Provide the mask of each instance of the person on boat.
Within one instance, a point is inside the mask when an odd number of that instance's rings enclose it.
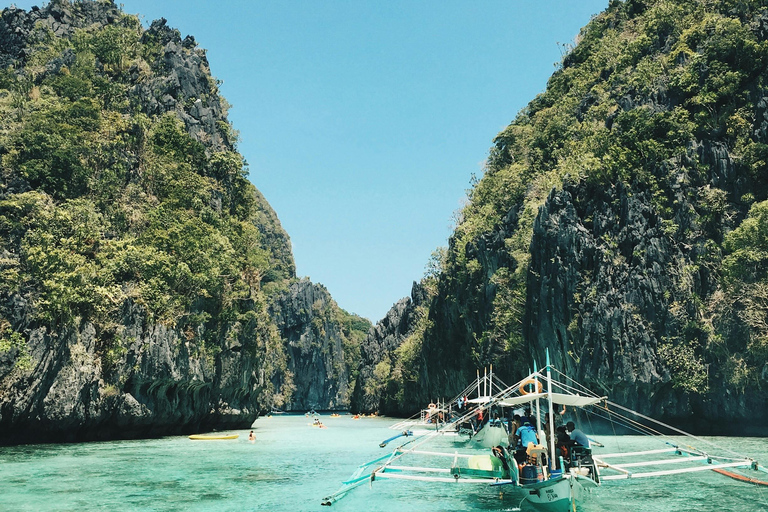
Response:
[[[517,431],[522,425],[521,418],[519,414],[514,414],[513,419],[509,423],[508,445],[509,449],[515,449],[518,444]]]
[[[590,442],[588,437],[581,430],[576,428],[574,423],[570,420],[566,425],[566,431],[568,432],[570,440],[576,444],[584,447],[585,448],[590,448]]]
[[[255,441],[255,436],[253,431],[251,430],[249,434],[249,441]]]
[[[573,443],[570,439],[569,435],[566,431],[566,427],[561,425],[561,426],[556,427],[555,435],[556,437],[556,454],[563,457],[564,459],[568,459],[568,447]]]
[[[516,447],[515,458],[519,464],[525,463],[527,459],[527,450],[529,446],[537,446],[539,442],[535,428],[529,420],[523,419],[523,425],[517,430],[516,435],[518,442]]]
[[[524,411],[524,415],[521,418],[521,425],[522,425],[527,421],[533,424],[534,422],[530,408],[526,408]]]
[[[539,444],[536,430],[529,420],[523,420],[522,426],[518,428],[516,434],[518,438],[519,442],[518,448],[526,448],[530,442],[535,445]]]
[[[541,445],[545,446],[549,446],[548,442],[548,438],[550,430],[549,424],[549,420],[547,417],[542,424],[542,428],[538,433],[539,440]]]

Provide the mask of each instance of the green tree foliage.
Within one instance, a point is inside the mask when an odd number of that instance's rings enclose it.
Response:
[[[125,15],[110,24],[78,29],[71,38],[56,37],[45,27],[34,28],[32,49],[23,67],[0,71],[0,165],[2,173],[0,191],[0,294],[21,294],[29,300],[36,325],[48,327],[52,331],[90,321],[95,327],[105,376],[126,351],[119,328],[121,307],[128,301],[143,307],[150,321],[161,322],[184,331],[203,360],[212,368],[214,358],[229,343],[224,334],[240,337],[238,346],[260,361],[267,374],[286,368],[284,349],[267,315],[267,298],[261,284],[293,278],[292,255],[277,252],[264,234],[282,232],[275,215],[248,179],[240,154],[214,147],[190,135],[175,112],[152,116],[139,104],[128,105],[128,88],[153,76],[154,60],[162,56],[157,38],[146,37],[137,18]],[[14,351],[18,367],[23,369],[26,344],[14,331],[0,340],[0,352]],[[359,359],[360,326],[349,316],[350,365]],[[262,378],[263,389],[269,391],[268,378]]]
[[[652,198],[653,213],[664,235],[686,255],[670,265],[670,295],[689,297],[670,303],[669,319],[681,333],[656,354],[669,368],[678,389],[699,394],[708,387],[702,383],[703,368],[712,362],[723,379],[742,383],[759,372],[766,359],[768,332],[768,278],[762,206],[755,206],[743,224],[726,237],[743,216],[745,204],[768,199],[768,149],[755,112],[767,84],[768,42],[761,28],[765,4],[756,0],[716,0],[705,2],[681,2],[673,0],[613,0],[605,12],[593,18],[581,32],[542,92],[495,138],[483,174],[468,193],[466,205],[457,213],[456,227],[435,282],[437,296],[425,318],[454,307],[450,333],[440,325],[426,325],[419,343],[410,340],[403,352],[413,353],[422,341],[433,358],[448,335],[461,339],[461,351],[473,354],[474,364],[503,361],[510,354],[526,357],[522,335],[534,223],[550,192],[574,183],[596,192],[616,187]],[[722,145],[736,164],[736,175],[745,174],[749,188],[735,198],[721,176],[714,182],[717,163],[701,160],[697,144]],[[573,309],[569,337],[579,337],[579,313],[585,301],[598,297],[585,278],[581,295],[568,298]],[[485,258],[477,257],[478,248],[502,234],[504,238],[503,254]],[[623,263],[616,247],[610,250],[611,261]],[[488,260],[505,262],[505,268],[486,267]],[[744,325],[750,331],[750,342],[742,342]],[[586,214],[582,220],[588,230],[592,219]],[[397,361],[391,361],[392,375],[399,371]],[[454,364],[448,357],[435,366]],[[691,293],[702,286],[704,297]],[[480,325],[471,323],[486,312]],[[655,329],[647,318],[637,320]]]
[[[747,384],[755,382],[758,374],[768,361],[768,200],[754,204],[750,209],[749,215],[738,227],[726,236],[725,245],[726,256],[722,267],[724,287],[724,297],[719,301],[727,306],[719,310],[717,317],[724,331],[732,327],[729,322],[736,318],[747,326],[748,338],[746,343],[737,343],[721,344],[722,356],[726,362],[729,376],[732,382],[743,389]]]

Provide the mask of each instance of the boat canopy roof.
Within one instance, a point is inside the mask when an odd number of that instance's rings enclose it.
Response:
[[[477,404],[484,404],[490,402],[493,397],[489,396],[483,396],[475,398],[471,399],[468,399],[468,403]]]
[[[568,394],[556,393],[552,393],[552,402],[556,404],[569,406],[584,407],[595,404],[607,398],[608,397],[596,397]],[[498,405],[509,407],[531,402],[537,399],[544,399],[548,397],[547,393],[532,393],[504,399],[497,402]]]

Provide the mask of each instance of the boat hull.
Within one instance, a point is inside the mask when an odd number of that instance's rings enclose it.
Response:
[[[520,488],[526,499],[537,511],[546,512],[572,512],[573,508],[572,503],[580,501],[597,485],[592,479],[575,474],[570,474],[559,478],[523,485]]]
[[[232,435],[218,435],[220,436],[212,435],[190,435],[189,438],[191,440],[233,440],[238,438],[240,434],[236,434]]]

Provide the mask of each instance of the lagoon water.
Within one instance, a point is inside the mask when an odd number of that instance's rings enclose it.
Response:
[[[149,440],[10,447],[0,447],[0,511],[291,511],[386,512],[477,511],[530,511],[511,494],[482,487],[398,481],[378,481],[371,487],[363,485],[329,508],[320,505],[321,499],[336,490],[359,464],[381,456],[396,444],[382,450],[377,444],[397,433],[388,428],[395,420],[384,418],[321,417],[328,429],[311,428],[305,415],[277,415],[255,421],[256,442],[248,442],[248,431],[238,431],[240,438],[233,441],[192,441],[183,436]],[[580,508],[580,512],[681,512],[768,511],[768,487],[751,486],[708,471],[691,474],[604,483]],[[756,457],[762,464],[768,464],[768,440],[757,438],[708,438],[737,452]],[[658,441],[630,436],[599,437],[609,451],[658,448]],[[442,438],[443,448],[454,449],[453,440]],[[765,480],[768,474],[754,475]]]

